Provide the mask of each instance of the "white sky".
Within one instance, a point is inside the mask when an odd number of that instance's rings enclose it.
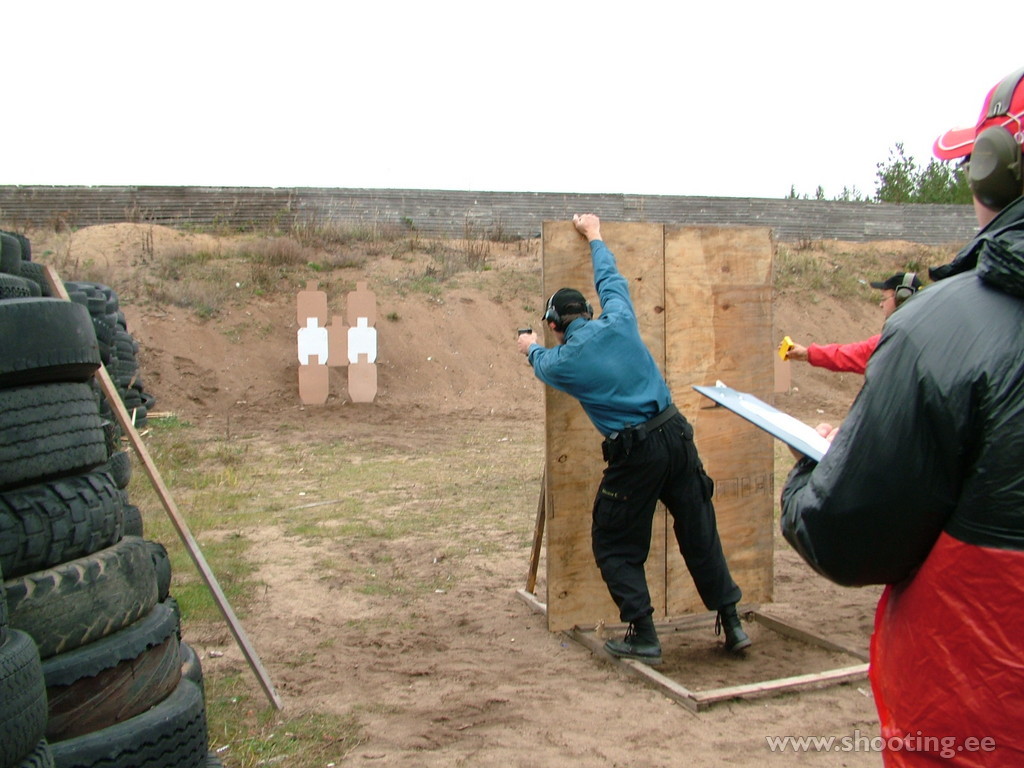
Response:
[[[987,25],[933,2],[705,2],[563,2],[559,0],[391,2],[376,0],[260,2],[10,2],[4,10],[3,155],[0,184],[344,187],[665,194],[780,198],[791,189],[811,196],[819,184],[830,199],[848,186],[873,195],[876,167],[898,141],[923,167],[937,135],[949,127],[975,123],[987,89],[1024,63],[1024,55],[1012,42],[1019,8],[1003,0],[983,4]],[[1000,17],[1009,36],[985,52],[978,47],[997,35]]]

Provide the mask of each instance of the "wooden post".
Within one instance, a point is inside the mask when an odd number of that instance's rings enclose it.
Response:
[[[534,595],[535,589],[543,538],[545,521],[546,507],[545,499],[546,495],[546,472],[542,477],[537,510],[533,542],[526,584],[526,591]]]
[[[106,368],[101,365],[95,374],[101,388],[144,468],[173,525],[200,574],[209,589],[231,632],[269,700],[276,709],[282,710],[282,703],[219,584],[173,500],[128,413]],[[52,267],[44,265],[44,272],[53,294],[65,300],[71,300],[65,286]]]

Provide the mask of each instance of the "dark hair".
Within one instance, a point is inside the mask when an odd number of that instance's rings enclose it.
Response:
[[[579,318],[583,318],[588,320],[592,318],[591,314],[587,312],[585,307],[580,307],[576,305],[571,305],[569,309],[573,310],[568,314],[561,314],[559,318],[560,322],[556,324],[556,330],[563,333],[570,323]]]

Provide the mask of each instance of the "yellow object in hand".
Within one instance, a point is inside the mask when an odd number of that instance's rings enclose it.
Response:
[[[782,340],[778,348],[779,357],[784,361],[786,360],[789,352],[794,346],[794,343],[787,334]]]

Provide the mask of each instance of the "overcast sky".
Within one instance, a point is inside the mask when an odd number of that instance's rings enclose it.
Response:
[[[863,0],[853,5],[816,2],[628,3],[518,0],[514,3],[348,1],[121,3],[37,2],[5,6],[3,155],[0,184],[342,187],[663,194],[779,198],[790,192],[839,196],[845,185],[873,195],[876,167],[898,141],[923,166],[931,159],[931,143],[944,129],[975,122],[987,89],[1024,62],[1011,38],[987,51],[977,47],[998,36],[1000,15],[1007,30],[1018,29],[1016,4],[984,3],[987,25],[941,11],[942,3]]]

